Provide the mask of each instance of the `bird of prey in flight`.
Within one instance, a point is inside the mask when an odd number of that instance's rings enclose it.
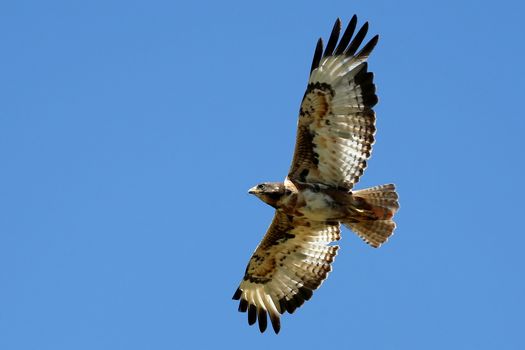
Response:
[[[392,219],[399,207],[397,194],[393,183],[360,190],[353,189],[366,167],[366,163],[371,154],[375,131],[375,114],[373,107],[378,102],[373,81],[373,73],[368,71],[367,59],[378,41],[378,34],[360,48],[368,29],[367,22],[355,33],[358,18],[354,15],[340,38],[341,21],[337,19],[325,48],[321,39],[317,42],[307,87],[300,107],[295,149],[291,166],[284,182],[264,182],[252,188],[248,191],[276,209],[274,217],[265,235],[250,259],[243,279],[233,296],[233,300],[239,300],[239,311],[248,313],[248,322],[251,326],[258,321],[260,332],[266,331],[268,315],[275,333],[280,332],[280,315],[286,312],[292,313],[312,296],[313,291],[318,288],[331,270],[331,266],[339,247],[332,243],[340,239],[341,224],[353,231],[367,243],[376,248],[388,240],[396,226]]]

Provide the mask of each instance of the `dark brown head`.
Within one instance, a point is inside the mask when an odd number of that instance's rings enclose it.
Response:
[[[285,193],[285,187],[283,183],[275,182],[265,182],[251,188],[248,193],[256,196],[266,203],[274,207],[275,207],[277,203]]]

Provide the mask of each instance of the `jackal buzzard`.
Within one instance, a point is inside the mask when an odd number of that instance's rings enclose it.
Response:
[[[280,331],[280,315],[286,312],[292,313],[312,296],[313,290],[317,289],[331,270],[331,265],[339,247],[330,244],[340,239],[340,223],[352,230],[373,247],[379,247],[392,235],[395,225],[392,218],[399,207],[394,185],[390,184],[357,191],[351,190],[362,174],[371,153],[375,130],[375,114],[372,108],[378,102],[373,81],[373,73],[367,71],[367,58],[379,40],[377,34],[359,50],[368,29],[368,23],[364,24],[352,39],[358,19],[353,16],[339,41],[341,22],[337,19],[324,52],[321,38],[317,43],[307,88],[300,107],[297,136],[294,156],[288,175],[283,183],[261,183],[248,191],[276,209],[273,220],[267,232],[250,259],[244,277],[232,299],[240,300],[239,311],[248,313],[248,322],[251,326],[258,320],[261,333],[267,329],[267,314],[276,333]]]

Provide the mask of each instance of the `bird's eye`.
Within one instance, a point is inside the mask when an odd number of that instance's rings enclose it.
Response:
[[[261,190],[264,189],[264,185],[263,184],[259,184],[257,187],[257,189]]]

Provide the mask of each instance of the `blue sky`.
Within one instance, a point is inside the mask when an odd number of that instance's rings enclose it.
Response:
[[[234,349],[301,348],[398,349],[524,349],[525,303],[523,205],[525,125],[521,103],[525,92],[524,6],[518,1],[382,1],[334,1],[324,4],[312,1],[264,2],[233,1],[180,3],[171,1],[3,2],[0,6],[0,162],[0,349],[169,349],[219,347]],[[370,23],[370,33],[382,36],[370,60],[380,101],[377,106],[378,130],[373,156],[358,188],[396,182],[401,199],[396,236],[376,251],[345,230],[333,273],[308,303],[293,315],[284,315],[279,336],[250,327],[231,299],[250,256],[271,221],[272,209],[246,193],[257,182],[284,179],[290,163],[295,137],[296,118],[317,37],[327,38],[337,16],[346,22],[354,14]]]

